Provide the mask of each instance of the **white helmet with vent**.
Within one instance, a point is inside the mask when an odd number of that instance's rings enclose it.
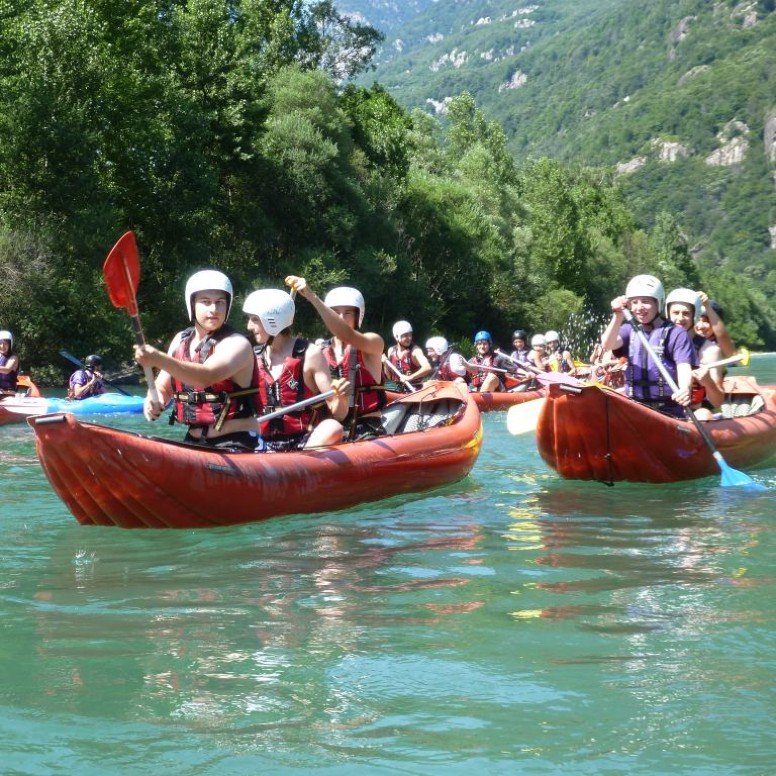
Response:
[[[646,297],[655,299],[657,301],[658,311],[663,309],[665,301],[665,294],[662,282],[654,276],[646,274],[635,276],[630,280],[626,288],[625,296],[630,299],[636,297]]]
[[[354,288],[345,286],[341,286],[333,289],[328,292],[324,300],[324,304],[331,308],[336,307],[352,307],[359,310],[358,328],[362,327],[365,311],[365,305],[364,298],[360,291]]]
[[[292,325],[295,313],[295,303],[287,292],[275,289],[262,289],[253,292],[246,297],[242,309],[246,314],[258,316],[266,332],[271,336],[275,336]]]
[[[13,337],[12,333],[8,330],[0,330],[0,340],[6,340],[10,342],[10,347],[13,348]]]
[[[398,341],[401,337],[407,334],[412,334],[413,330],[412,326],[408,321],[404,320],[400,320],[395,323],[392,330],[394,338]]]
[[[448,350],[449,346],[447,339],[441,336],[433,336],[426,341],[426,350],[432,350],[436,355],[441,357]]]
[[[193,274],[187,281],[185,289],[185,298],[190,321],[194,318],[192,297],[196,293],[203,291],[215,290],[224,292],[228,295],[227,308],[225,319],[228,319],[232,304],[234,294],[231,282],[225,274],[216,270],[203,270]]]
[[[693,322],[697,323],[702,313],[703,306],[701,300],[700,295],[692,289],[684,288],[679,288],[671,291],[666,298],[665,307],[665,313],[668,318],[671,304],[678,303],[687,305],[693,308]]]

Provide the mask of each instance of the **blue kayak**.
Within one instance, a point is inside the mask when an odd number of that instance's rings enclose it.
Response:
[[[59,412],[68,412],[78,416],[91,415],[106,415],[142,412],[144,396],[128,396],[115,392],[110,392],[101,395],[80,400],[68,400],[64,398],[42,397],[10,397],[0,400],[0,425],[22,423],[28,416]]]
[[[115,392],[109,392],[101,395],[80,400],[69,400],[62,398],[46,398],[48,413],[66,411],[75,415],[96,414],[114,414],[142,412],[143,408],[144,396],[128,396]]]

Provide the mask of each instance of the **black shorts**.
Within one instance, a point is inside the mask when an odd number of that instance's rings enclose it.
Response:
[[[364,439],[370,439],[386,435],[385,429],[382,424],[381,417],[377,416],[366,416],[368,417],[357,418],[355,425],[350,421],[346,421],[344,426],[347,440],[354,441]]]
[[[298,434],[279,437],[272,437],[264,439],[267,452],[287,452],[301,449],[310,437],[311,432],[303,432]]]
[[[197,445],[209,449],[233,452],[264,452],[265,448],[263,439],[255,432],[241,431],[222,435],[213,438],[203,437],[199,438],[193,437],[189,431],[184,438],[183,443]]]

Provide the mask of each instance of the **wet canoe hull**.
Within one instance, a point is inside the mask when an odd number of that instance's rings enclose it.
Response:
[[[453,400],[462,407],[454,422],[445,426],[315,450],[275,454],[228,453],[212,451],[81,422],[70,414],[41,416],[29,421],[35,430],[38,455],[51,484],[80,523],[134,527],[196,528],[238,524],[287,514],[329,511],[405,493],[421,491],[460,479],[468,473],[477,458],[482,440],[481,418],[474,402],[465,400],[454,387],[430,387],[401,399],[402,403],[442,399]]]
[[[538,420],[536,436],[538,449],[543,459],[564,478],[608,482],[624,481],[662,483],[694,479],[719,474],[719,468],[699,433],[689,421],[673,419],[606,388],[588,387],[572,390],[552,385]],[[706,423],[705,428],[729,465],[736,468],[745,468],[764,463],[776,455],[776,387],[761,388],[765,408],[750,416]]]

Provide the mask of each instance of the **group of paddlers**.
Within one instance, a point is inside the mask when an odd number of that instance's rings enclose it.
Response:
[[[513,333],[513,353],[507,354],[495,348],[491,334],[484,330],[477,332],[473,340],[475,355],[467,361],[443,336],[433,336],[427,340],[425,353],[414,343],[412,325],[403,319],[394,325],[393,332],[396,343],[386,352],[386,378],[396,377],[411,390],[416,390],[424,379],[456,381],[466,385],[470,392],[519,392],[535,387],[534,375],[546,371],[573,372],[576,367],[569,351],[561,347],[559,334],[555,331],[534,335],[531,340],[531,348],[527,347],[527,332],[519,329]]]
[[[683,417],[689,407],[699,420],[711,420],[724,400],[723,368],[714,364],[733,355],[736,350],[724,324],[721,307],[703,293],[686,288],[676,288],[666,296],[661,280],[651,275],[636,275],[628,284],[624,295],[616,297],[611,303],[613,315],[601,338],[601,361],[610,364],[622,361],[624,372],[623,389],[631,398],[672,416]]]
[[[160,370],[143,404],[147,419],[157,420],[168,403],[172,405],[170,421],[187,425],[186,442],[234,450],[278,452],[382,435],[381,411],[387,402],[385,382],[414,392],[428,379],[455,381],[470,391],[518,391],[536,387],[534,377],[543,371],[581,372],[555,330],[528,338],[526,330],[515,330],[510,355],[497,349],[489,332],[482,329],[474,337],[475,356],[466,360],[442,335],[429,337],[424,350],[414,342],[412,325],[404,319],[393,325],[394,343],[385,354],[382,336],[362,329],[366,309],[363,294],[348,285],[331,289],[322,300],[302,277],[290,276],[284,280],[290,291],[263,288],[248,294],[242,306],[250,339],[227,324],[235,296],[229,278],[218,270],[203,270],[189,277],[184,294],[190,325],[174,337],[166,353],[148,345],[135,346],[134,358],[142,367]],[[625,294],[611,301],[613,315],[586,371],[591,377],[616,384],[632,398],[678,417],[690,406],[701,419],[709,419],[722,401],[722,369],[706,366],[735,351],[718,306],[701,293],[682,288],[665,295],[661,281],[650,275],[637,275],[628,283]],[[101,357],[92,354],[70,378],[68,395],[75,400],[104,392]],[[312,304],[331,337],[313,342],[292,334],[297,295]],[[14,393],[19,365],[10,331],[0,331],[0,392]],[[654,362],[655,352],[673,379],[675,391]]]
[[[490,333],[481,330],[474,337],[476,355],[467,361],[440,336],[430,338],[425,351],[414,343],[411,323],[399,320],[393,327],[394,343],[384,355],[385,343],[379,334],[363,330],[365,303],[362,293],[346,285],[331,289],[322,300],[302,277],[288,276],[285,281],[291,293],[277,289],[260,289],[248,294],[242,306],[252,343],[226,323],[234,300],[232,284],[223,273],[207,269],[190,277],[184,294],[191,325],[174,337],[166,353],[147,345],[136,346],[135,359],[144,367],[160,370],[155,382],[156,395],[145,398],[145,415],[155,421],[169,402],[173,405],[171,420],[188,426],[185,442],[234,449],[275,452],[334,444],[345,439],[358,439],[383,435],[382,412],[390,385],[414,391],[427,379],[458,381],[472,391],[504,390],[508,381],[515,388],[526,387],[534,374],[555,362],[560,370],[567,355],[560,348],[557,334],[536,340],[527,360],[519,344],[525,333],[516,331],[516,352],[511,356],[495,351]],[[313,305],[331,338],[312,342],[292,333],[297,295]]]
[[[343,286],[332,289],[322,301],[301,277],[290,276],[285,280],[292,293],[276,289],[259,289],[247,295],[242,308],[252,342],[226,324],[235,297],[230,279],[217,270],[204,270],[189,277],[184,295],[191,326],[175,335],[166,353],[148,345],[135,346],[135,358],[140,365],[160,370],[154,382],[156,397],[149,391],[144,408],[147,419],[156,420],[169,402],[173,405],[171,421],[187,424],[186,442],[227,449],[274,452],[333,444],[346,437],[354,439],[381,434],[381,409],[387,402],[382,380],[383,339],[377,334],[361,331],[365,312],[364,296],[355,288]],[[317,344],[292,334],[296,294],[312,304],[332,338]],[[294,406],[294,410],[281,413],[281,409]]]

